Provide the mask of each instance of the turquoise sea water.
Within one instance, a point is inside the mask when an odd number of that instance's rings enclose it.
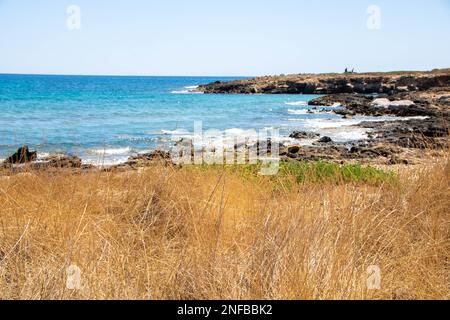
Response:
[[[27,144],[41,154],[61,152],[77,155],[89,162],[102,161],[111,163],[124,161],[129,155],[167,145],[170,132],[181,129],[193,131],[194,121],[202,121],[204,129],[232,130],[233,131],[274,127],[279,128],[282,135],[288,136],[293,130],[304,129],[314,131],[326,130],[337,139],[350,140],[357,137],[358,133],[338,130],[344,124],[339,116],[329,113],[308,114],[305,102],[318,96],[308,95],[208,95],[188,93],[194,86],[218,80],[231,80],[231,78],[167,77],[50,76],[18,75],[0,75],[0,158],[4,158],[16,150],[21,144]]]

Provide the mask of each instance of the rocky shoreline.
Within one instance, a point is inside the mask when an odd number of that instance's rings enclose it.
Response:
[[[196,90],[208,94],[321,94],[340,94],[347,93],[370,94],[386,94],[391,95],[406,92],[425,91],[435,88],[447,87],[450,80],[450,69],[443,69],[426,72],[402,72],[380,73],[363,73],[327,74],[306,74],[260,77],[227,82],[216,82],[204,85],[200,85]]]
[[[342,163],[356,161],[362,163],[389,165],[417,163],[431,154],[448,154],[450,131],[450,69],[429,72],[411,73],[331,75],[269,77],[250,79],[225,83],[216,83],[200,86],[199,90],[208,93],[330,93],[308,102],[311,112],[321,107],[337,106],[331,111],[347,119],[360,115],[378,117],[387,116],[400,117],[391,121],[373,121],[360,123],[355,126],[367,130],[369,138],[349,143],[336,143],[330,138],[314,132],[295,131],[289,137],[300,142],[296,145],[279,145],[281,161],[316,161],[321,160]],[[10,173],[25,172],[31,170],[48,170],[71,169],[86,171],[100,169],[91,165],[83,164],[81,159],[75,156],[61,155],[54,155],[37,160],[37,152],[30,152],[27,146],[23,146],[0,166],[0,171]],[[104,171],[119,171],[134,170],[146,167],[156,162],[168,165],[174,165],[169,152],[156,150],[152,152],[131,157],[125,163],[106,167],[99,167]],[[302,140],[315,141],[310,145],[301,145]],[[315,85],[305,84],[306,79]],[[257,143],[258,153],[261,146]],[[269,150],[272,142],[268,141]]]
[[[197,90],[207,94],[324,94],[325,96],[312,100],[308,104],[312,113],[321,107],[338,106],[331,111],[347,120],[358,115],[380,117],[385,116],[400,117],[395,121],[362,122],[356,126],[368,130],[369,138],[349,144],[333,142],[323,137],[312,146],[294,148],[296,153],[288,152],[282,155],[283,160],[310,161],[320,160],[339,161],[354,161],[383,164],[409,164],[417,162],[430,154],[446,153],[449,147],[450,125],[450,68],[426,72],[400,72],[386,73],[297,75],[262,77],[229,82],[217,82],[201,86]],[[293,134],[293,138],[311,139],[311,132]]]

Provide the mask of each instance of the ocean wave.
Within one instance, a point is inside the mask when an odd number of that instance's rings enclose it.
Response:
[[[193,86],[185,86],[183,90],[176,90],[170,92],[173,94],[202,94],[202,92],[198,91],[197,90],[199,86],[197,85]]]
[[[178,129],[174,130],[161,130],[161,134],[166,135],[189,135],[189,132],[185,130],[181,129]]]
[[[356,125],[364,121],[365,120],[353,120],[333,119],[289,119],[289,121],[302,121],[304,126],[308,128],[326,129],[329,128],[337,128]]]
[[[429,117],[397,117],[393,116],[375,117],[367,117],[361,116],[350,119],[345,119],[341,118],[331,119],[317,119],[295,118],[291,118],[287,121],[295,122],[299,122],[303,126],[307,128],[324,129],[329,129],[345,127],[354,126],[358,125],[364,122],[381,122],[398,121],[419,120],[423,120]]]
[[[294,115],[306,115],[311,113],[312,112],[308,109],[299,109],[301,110],[288,109],[288,113]]]
[[[294,106],[304,106],[308,105],[308,102],[306,101],[294,101],[290,102],[285,102],[285,105]]]
[[[346,128],[345,130],[341,129],[342,130],[337,130],[334,132],[325,133],[333,139],[333,141],[340,142],[354,141],[367,139],[368,137],[368,132],[372,130],[361,128],[352,128],[350,129]]]

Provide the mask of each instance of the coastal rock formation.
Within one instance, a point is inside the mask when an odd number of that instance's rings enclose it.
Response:
[[[446,91],[436,91],[437,96],[433,96],[428,92],[418,93],[406,93],[391,95],[380,95],[376,97],[357,94],[335,94],[322,97],[309,101],[309,106],[327,106],[340,105],[332,112],[345,116],[365,115],[370,116],[379,116],[388,115],[406,117],[416,116],[429,117],[450,117],[450,104],[446,95],[439,95]]]
[[[53,155],[43,159],[41,162],[35,164],[37,167],[45,169],[46,168],[81,168],[82,166],[82,160],[78,157],[74,156],[62,155]]]
[[[30,153],[29,148],[26,144],[18,149],[16,153],[7,158],[4,162],[4,164],[22,164],[34,161],[37,159],[37,152],[31,152]]]
[[[17,162],[13,163],[9,162],[5,162],[0,168],[3,169],[8,169],[11,173],[27,172],[31,170],[34,171],[58,169],[88,169],[93,168],[93,166],[87,165],[83,165],[82,161],[79,157],[66,155],[53,155],[39,160],[33,155],[37,152],[32,152],[33,157],[29,158],[27,162]]]
[[[127,162],[121,165],[116,166],[113,168],[127,168],[125,167],[134,168],[145,167],[153,163],[157,162],[167,164],[172,164],[172,160],[171,156],[169,152],[161,151],[162,150],[157,150],[148,153],[142,154],[137,155],[129,158]]]
[[[333,107],[332,112],[342,115],[346,120],[358,115],[369,116],[389,116],[404,117],[393,121],[366,122],[356,125],[369,130],[369,139],[353,142],[352,146],[334,142],[328,137],[323,137],[311,146],[288,146],[281,149],[281,158],[286,161],[314,161],[318,160],[337,161],[353,160],[374,162],[391,165],[396,164],[411,164],[408,158],[413,154],[419,157],[424,150],[441,150],[449,147],[450,103],[450,68],[428,72],[401,72],[387,73],[298,75],[263,77],[227,82],[218,82],[198,87],[199,91],[206,93],[252,94],[325,94],[325,96],[312,100],[307,104],[313,107],[309,112],[314,113],[321,107]],[[289,137],[298,140],[319,138],[313,134],[296,130]]]
[[[425,91],[433,88],[446,87],[450,81],[450,69],[445,69],[441,70],[434,70],[430,72],[363,73],[361,74],[352,73],[342,74],[305,74],[281,76],[270,76],[247,79],[228,82],[216,82],[209,84],[199,86],[198,91],[205,93],[256,94],[337,94],[348,93],[371,94],[393,94],[406,92]]]

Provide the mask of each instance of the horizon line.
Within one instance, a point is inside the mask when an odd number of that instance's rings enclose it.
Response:
[[[168,77],[184,77],[207,78],[251,78],[271,76],[299,75],[306,75],[311,74],[315,75],[328,74],[339,74],[345,72],[330,71],[328,72],[311,72],[283,73],[278,73],[259,75],[147,75],[125,74],[76,74],[54,73],[36,73],[4,72],[0,72],[0,75],[11,75],[34,76],[68,76],[91,77]],[[378,71],[363,71],[355,72],[355,74],[378,73],[391,73],[400,72],[398,73],[408,72],[412,73],[417,72],[432,72],[438,70],[446,70],[450,68],[431,68],[433,69],[400,70]]]
[[[211,78],[224,78],[255,77],[259,76],[245,75],[247,76],[241,75],[230,75],[232,76],[224,75],[150,75],[116,74],[76,74],[54,73],[20,73],[0,72],[0,76],[5,75],[11,75],[34,76],[68,76],[91,77],[189,77],[206,78],[210,77]]]

